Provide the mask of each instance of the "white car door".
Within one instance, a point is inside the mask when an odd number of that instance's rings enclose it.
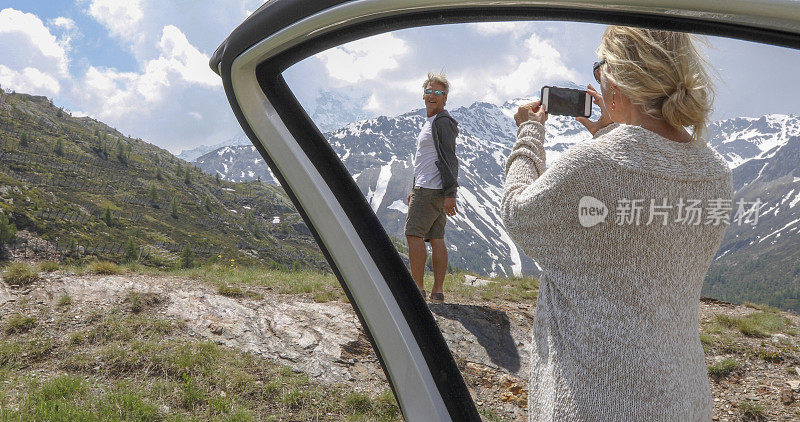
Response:
[[[354,180],[289,89],[281,73],[295,63],[325,49],[374,34],[415,26],[491,20],[568,20],[652,27],[732,37],[796,48],[800,48],[800,7],[793,1],[726,2],[668,1],[570,1],[444,0],[434,1],[412,0],[271,0],[254,12],[223,42],[210,61],[211,68],[222,77],[226,93],[237,119],[300,212],[348,296],[378,356],[406,420],[417,421],[467,421],[481,420],[465,383],[432,316],[404,264]]]

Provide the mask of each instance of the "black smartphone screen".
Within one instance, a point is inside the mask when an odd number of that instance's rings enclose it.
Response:
[[[586,98],[586,91],[566,88],[549,87],[549,94],[547,112],[554,115],[579,116],[584,116],[586,106],[585,102]]]

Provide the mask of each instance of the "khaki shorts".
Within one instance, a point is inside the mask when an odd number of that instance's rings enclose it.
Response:
[[[446,222],[446,215],[444,211],[444,199],[443,189],[431,189],[418,187],[414,187],[412,191],[405,228],[405,235],[420,237],[427,241],[431,239],[443,239]]]

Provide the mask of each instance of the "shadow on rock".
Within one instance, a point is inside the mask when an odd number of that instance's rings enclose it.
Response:
[[[474,335],[479,345],[484,348],[492,363],[514,373],[520,369],[520,357],[515,340],[512,336],[509,318],[505,312],[483,306],[467,305],[462,304],[430,303],[429,307],[432,312],[444,318],[459,322],[464,328]]]

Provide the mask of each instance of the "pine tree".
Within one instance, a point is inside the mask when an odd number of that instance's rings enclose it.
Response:
[[[187,169],[184,176],[184,183],[187,185],[191,185],[192,180],[191,179],[191,175],[189,170]]]
[[[150,202],[152,206],[156,205],[158,201],[158,193],[156,189],[155,184],[152,184],[149,189],[148,196]]]
[[[120,140],[118,140],[117,143],[117,148],[116,146],[117,151],[116,153],[118,161],[123,164],[127,165],[129,160],[129,153],[125,146],[125,144]]]
[[[203,205],[206,210],[206,211],[211,212],[212,210],[212,205],[211,201],[208,196],[205,196],[203,201]]]
[[[216,173],[215,176],[215,180],[217,185],[218,185],[222,182],[221,181],[219,173]]]
[[[177,178],[182,177],[183,175],[183,169],[181,165],[179,163],[176,167],[175,174]]]
[[[186,268],[191,268],[193,265],[193,254],[191,249],[189,245],[185,245],[180,257],[180,267],[185,269]]]
[[[156,167],[156,174],[155,176],[157,180],[163,180],[163,176],[160,167]]]
[[[10,221],[6,215],[0,212],[0,244],[6,243],[14,239],[16,235],[17,230],[14,224],[10,222]]]
[[[177,199],[174,197],[173,196],[171,203],[171,213],[172,217],[177,219],[178,217],[178,208]]]
[[[20,136],[20,141],[19,145],[22,147],[27,147],[28,145],[29,136],[28,133],[23,132]]]
[[[128,239],[124,247],[123,262],[133,262],[138,261],[139,255],[139,251],[138,247],[132,238],[128,238]]]
[[[64,156],[64,146],[63,139],[59,138],[56,143],[55,149],[55,153],[60,156]]]
[[[255,223],[253,211],[251,210],[247,210],[245,214],[245,218],[247,226],[252,229],[255,227]]]
[[[16,235],[16,228],[14,224],[10,222],[6,215],[0,212],[0,258],[4,258],[6,255],[6,249],[4,244],[14,239]]]
[[[70,238],[70,242],[67,248],[67,255],[70,256],[76,256],[77,254],[77,244],[74,238]]]
[[[102,218],[105,223],[110,227],[113,226],[113,219],[110,207],[106,207]]]

